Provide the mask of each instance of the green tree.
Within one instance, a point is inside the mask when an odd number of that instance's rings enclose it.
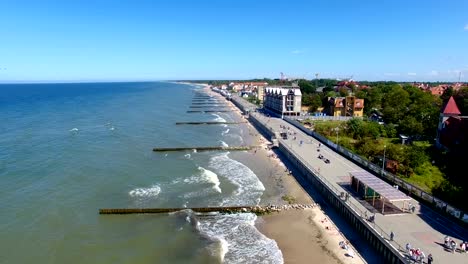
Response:
[[[302,79],[298,81],[298,84],[303,94],[306,93],[306,94],[310,94],[315,93],[316,89],[315,84],[313,84],[313,82],[303,79]]]
[[[362,119],[356,118],[352,118],[346,122],[346,128],[347,126],[346,132],[354,138],[354,139],[361,138],[363,134],[363,130],[364,122],[363,123]]]
[[[460,111],[462,114],[463,115],[468,115],[468,87],[462,87],[461,89],[454,94],[454,98]]]
[[[345,87],[341,87],[338,92],[339,92],[340,96],[343,97],[344,97],[348,95],[348,89]]]
[[[405,114],[407,109],[407,107],[410,102],[409,95],[407,91],[400,87],[401,86],[396,85],[391,88],[389,92],[384,95],[382,101],[382,108],[383,106],[382,112],[384,115],[384,120],[389,123],[398,124]]]
[[[399,122],[399,128],[400,132],[405,134],[408,135],[420,135],[424,132],[424,128],[421,122],[417,120],[414,116],[409,116],[409,115],[402,118],[404,119]]]
[[[376,139],[380,137],[381,136],[381,132],[380,127],[382,126],[375,122],[365,122],[362,130],[363,132],[364,137],[370,137],[374,139]]]
[[[454,91],[452,87],[450,87],[446,89],[440,97],[443,102],[447,102],[448,101],[450,97],[454,95]]]
[[[309,112],[316,112],[318,108],[322,106],[322,101],[321,96],[317,94],[313,94],[311,98],[311,102],[309,106]]]

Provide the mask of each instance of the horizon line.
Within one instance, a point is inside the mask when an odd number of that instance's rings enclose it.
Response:
[[[104,80],[100,79],[96,80],[91,79],[89,80],[0,80],[0,84],[52,84],[75,83],[108,83],[145,82],[167,82],[200,81],[239,81],[262,80],[266,79],[273,80],[281,80],[278,78],[270,78],[265,77],[261,78],[221,78],[217,79],[215,78],[211,79],[207,78],[187,79],[126,79],[128,80],[122,79],[118,80],[114,79]],[[451,81],[447,80],[427,81],[420,81],[416,80],[412,81],[392,80],[375,80],[371,81],[367,80],[352,80],[358,82],[384,82],[407,83],[468,83],[468,81]],[[319,80],[325,80],[348,81],[344,79],[330,78],[319,78]],[[302,78],[289,81],[289,82],[293,81],[302,80],[312,81],[317,79],[310,79]]]

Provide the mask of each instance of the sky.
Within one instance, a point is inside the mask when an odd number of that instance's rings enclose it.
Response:
[[[322,78],[399,81],[459,81],[468,82],[468,0],[394,0],[390,1],[358,0],[284,1],[246,0],[193,1],[97,0],[56,1],[48,0],[0,0],[0,82],[73,81],[121,81],[154,80],[279,78],[282,71],[288,78],[315,78],[316,73]]]

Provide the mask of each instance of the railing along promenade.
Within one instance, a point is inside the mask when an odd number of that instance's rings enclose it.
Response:
[[[382,169],[381,167],[369,162],[363,158],[349,150],[332,142],[332,141],[321,135],[304,127],[301,123],[296,120],[284,117],[284,120],[293,125],[305,133],[313,137],[321,142],[362,167],[374,172],[378,176],[394,184],[399,186],[399,188],[407,191],[407,192],[419,198],[423,201],[431,205],[435,208],[444,213],[457,219],[461,222],[467,224],[468,222],[468,213],[465,212],[435,197],[416,186],[403,180],[394,174],[393,174]]]
[[[281,146],[283,147],[298,159],[307,170],[312,174],[331,192],[338,198],[341,200],[363,220],[366,225],[374,229],[387,243],[400,252],[406,249],[399,243],[396,240],[390,241],[390,234],[388,233],[374,221],[372,222],[367,221],[366,217],[375,214],[365,209],[361,210],[363,206],[356,202],[351,201],[351,199],[343,200],[342,193],[346,193],[343,189],[339,190],[330,182],[315,169],[305,160],[303,159],[301,155],[296,152],[285,143],[281,138],[279,141]],[[262,124],[273,134],[275,134],[275,130],[271,127],[267,127],[266,124]],[[257,115],[255,112],[251,116]],[[404,255],[400,253],[400,255],[404,257]],[[257,119],[258,122],[262,122],[261,121]]]

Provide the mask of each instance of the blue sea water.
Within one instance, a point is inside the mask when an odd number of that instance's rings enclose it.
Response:
[[[201,92],[201,87],[165,82],[142,83],[19,84],[5,84],[0,86],[0,263],[268,263],[282,263],[282,257],[276,243],[259,233],[253,225],[256,217],[252,214],[199,216],[189,211],[166,215],[98,215],[98,208],[168,207],[186,207],[228,205],[249,205],[258,203],[265,188],[251,169],[233,159],[228,152],[187,152],[153,153],[152,147],[232,145],[246,144],[247,132],[240,126],[217,125],[213,126],[176,126],[175,121],[234,121],[236,117],[228,113],[199,114],[187,113],[195,93]]]

